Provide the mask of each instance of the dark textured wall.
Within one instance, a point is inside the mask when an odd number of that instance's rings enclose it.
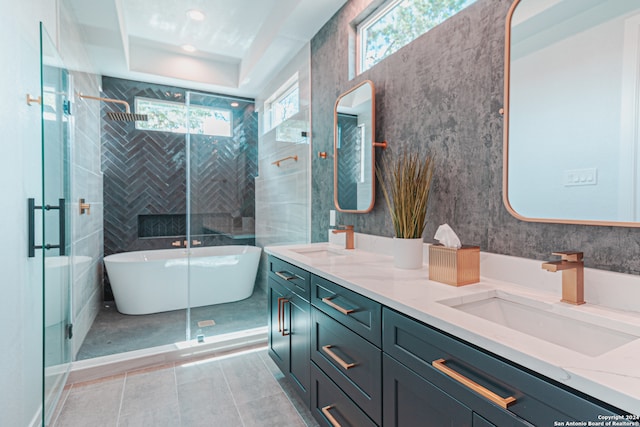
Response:
[[[388,141],[390,148],[385,151],[377,150],[376,156],[393,158],[403,147],[434,155],[436,166],[424,239],[431,243],[438,224],[449,223],[464,243],[478,245],[485,251],[537,259],[547,259],[552,251],[571,249],[583,250],[587,267],[640,274],[640,229],[631,228],[531,223],[518,220],[507,212],[502,201],[503,120],[498,112],[503,103],[504,34],[506,18],[511,0],[480,0],[354,79],[349,81],[351,22],[364,8],[366,0],[350,0],[321,30],[311,41],[313,152],[332,152],[333,106],[338,95],[365,79],[371,79],[376,87],[376,139]],[[326,241],[329,223],[329,210],[333,208],[333,162],[313,156],[312,177],[312,241]],[[378,188],[375,208],[370,214],[339,214],[339,223],[354,224],[357,232],[386,236],[393,236],[390,217]]]
[[[133,122],[119,122],[102,118],[102,167],[104,174],[104,255],[127,251],[164,248],[171,248],[171,241],[184,238],[186,205],[186,135],[166,132],[136,130]],[[252,100],[247,100],[233,111],[233,137],[191,135],[191,163],[192,235],[207,245],[254,243],[227,237],[242,226],[242,217],[254,217],[255,196],[254,191],[254,179],[257,173],[257,116]],[[103,77],[103,90],[106,97],[126,100],[133,108],[135,96],[164,100],[185,102],[186,89],[119,79]],[[230,99],[226,97],[199,97],[199,104],[229,108]],[[104,103],[103,110],[112,111],[122,107]]]

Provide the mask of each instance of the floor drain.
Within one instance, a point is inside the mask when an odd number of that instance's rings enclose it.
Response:
[[[198,327],[208,327],[216,325],[214,320],[202,320],[204,321],[200,321],[197,323]]]

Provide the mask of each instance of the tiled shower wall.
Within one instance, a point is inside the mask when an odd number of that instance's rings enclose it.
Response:
[[[182,134],[154,131],[136,130],[133,122],[119,122],[104,118],[102,122],[104,189],[104,255],[137,250],[172,248],[171,241],[184,240],[187,196],[186,167],[186,136]],[[242,229],[243,218],[254,219],[255,201],[254,179],[257,174],[257,115],[251,100],[240,100],[240,106],[234,109],[230,105],[232,98],[213,96],[197,97],[207,105],[233,109],[233,137],[191,135],[191,182],[192,236],[204,245],[243,244],[254,244],[253,230]],[[179,88],[114,78],[104,76],[102,83],[104,96],[127,101],[133,108],[136,96],[184,103],[187,90]],[[112,111],[120,107],[104,103],[103,110]]]
[[[260,123],[259,176],[256,180],[256,242],[259,247],[282,244],[304,244],[310,241],[310,138],[301,136],[301,131],[310,134],[310,61],[309,46],[307,43],[283,69],[276,78],[265,87],[263,91],[256,99],[256,104],[259,108]],[[292,76],[297,73],[298,80],[300,109],[298,113],[275,128],[268,131],[264,131],[264,115],[262,109],[266,100],[271,96]],[[266,288],[267,279],[266,256],[263,251],[259,272],[259,283]],[[296,155],[298,160],[288,160],[281,163],[280,168],[272,163],[277,160]]]
[[[74,97],[72,110],[74,127],[71,140],[70,166],[71,180],[71,229],[72,279],[71,290],[74,330],[72,355],[77,353],[101,307],[103,292],[103,235],[102,231],[103,215],[103,178],[100,163],[101,144],[100,137],[100,102],[90,102]],[[60,2],[60,52],[66,66],[70,71],[74,92],[97,95],[102,78],[96,74],[76,70],[91,70],[93,67],[81,43],[82,37],[80,30],[74,20],[66,2]],[[89,214],[79,214],[79,201],[80,197],[92,206]]]
[[[435,155],[435,172],[428,212],[428,222],[423,238],[431,243],[437,227],[445,222],[451,225],[465,244],[479,245],[483,251],[546,260],[553,251],[575,249],[584,251],[586,266],[628,273],[640,273],[640,229],[632,228],[531,223],[518,220],[508,213],[502,202],[503,120],[498,111],[503,106],[504,46],[505,21],[511,0],[480,0],[357,77],[350,79],[352,61],[350,43],[354,36],[351,22],[360,16],[370,2],[363,0],[351,0],[321,29],[311,42],[312,100],[314,139],[314,151],[330,151],[333,143],[333,105],[338,95],[365,79],[372,80],[376,88],[376,141],[387,140],[390,148],[385,151],[376,150],[380,159],[393,158],[403,147]],[[326,241],[330,211],[333,207],[333,176],[332,163],[313,157],[312,174],[312,241]],[[339,222],[355,225],[355,231],[391,237],[394,231],[380,191],[377,188],[375,209],[369,214],[340,214]]]

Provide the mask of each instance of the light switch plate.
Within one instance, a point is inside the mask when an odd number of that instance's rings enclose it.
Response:
[[[565,170],[564,175],[564,186],[578,186],[597,185],[597,168],[586,168],[580,169]]]

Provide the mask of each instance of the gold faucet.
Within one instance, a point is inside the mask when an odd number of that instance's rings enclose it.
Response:
[[[338,229],[331,230],[333,234],[346,233],[345,244],[345,249],[354,249],[354,225],[340,225]]]
[[[584,271],[583,252],[565,251],[567,252],[554,252],[553,255],[561,256],[561,260],[542,263],[542,268],[548,271],[553,272],[562,271],[562,302],[564,302],[576,305],[584,304]]]

